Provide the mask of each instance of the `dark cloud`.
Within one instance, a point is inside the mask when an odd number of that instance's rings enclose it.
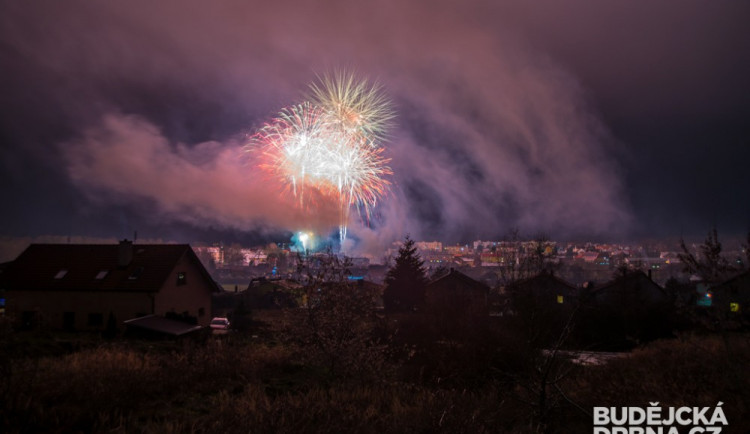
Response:
[[[0,6],[0,59],[2,63],[0,130],[3,191],[16,205],[3,221],[7,233],[81,230],[78,221],[95,228],[97,209],[104,215],[117,208],[157,229],[166,221],[203,235],[207,227],[244,231],[292,230],[305,223],[321,228],[335,221],[325,207],[311,217],[296,210],[262,179],[242,153],[243,138],[283,107],[298,101],[315,74],[343,67],[380,82],[395,104],[399,116],[387,146],[394,171],[394,191],[380,203],[370,227],[354,222],[349,233],[375,249],[408,232],[415,236],[453,241],[500,236],[512,228],[558,236],[623,236],[663,231],[701,229],[715,223],[739,231],[750,217],[746,202],[748,148],[747,106],[750,40],[745,22],[750,6],[745,2],[724,1],[582,2],[417,1],[413,2],[281,1],[261,5],[231,0],[215,2],[3,2]],[[47,225],[48,215],[57,214],[58,225]],[[117,225],[101,222],[102,231]]]

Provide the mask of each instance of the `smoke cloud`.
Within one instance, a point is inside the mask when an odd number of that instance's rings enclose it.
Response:
[[[393,100],[398,118],[385,146],[394,172],[392,192],[379,203],[372,221],[362,223],[354,211],[349,231],[357,248],[377,250],[408,233],[417,238],[460,241],[501,236],[512,228],[555,236],[623,234],[632,222],[619,158],[627,155],[601,119],[588,91],[572,68],[539,47],[539,39],[521,30],[528,11],[481,1],[459,6],[450,1],[385,2],[369,3],[345,1],[307,2],[282,1],[260,6],[238,1],[207,2],[41,2],[37,7],[18,3],[5,5],[2,34],[6,50],[34,72],[49,123],[63,126],[52,151],[42,145],[25,152],[41,155],[52,152],[63,162],[61,171],[78,191],[97,204],[150,202],[161,218],[240,229],[298,230],[307,227],[326,232],[338,224],[334,203],[303,211],[272,182],[264,177],[243,150],[245,137],[285,106],[299,102],[307,83],[331,69],[348,68],[369,79],[378,81]],[[551,12],[539,14],[548,23]]]
[[[68,172],[73,182],[93,199],[100,202],[149,200],[156,204],[163,217],[196,225],[216,224],[242,229],[253,229],[258,227],[283,228],[303,228],[324,231],[337,223],[337,205],[320,197],[316,202],[318,206],[301,210],[289,195],[283,195],[278,185],[256,169],[242,142],[205,142],[188,146],[181,143],[172,143],[153,125],[135,116],[109,115],[102,120],[102,126],[85,131],[82,139],[64,145]]]

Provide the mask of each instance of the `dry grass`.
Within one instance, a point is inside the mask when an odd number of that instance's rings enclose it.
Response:
[[[557,432],[564,433],[591,432],[591,417],[584,413],[594,406],[648,405],[648,401],[659,401],[664,405],[714,406],[720,400],[731,426],[723,432],[740,432],[750,410],[750,380],[746,369],[750,364],[750,342],[747,335],[727,336],[714,335],[656,342],[608,365],[577,370],[560,384],[567,399],[551,412],[546,428],[540,426],[514,378],[524,377],[516,365],[511,375],[502,376],[503,364],[490,357],[465,362],[473,369],[470,380],[458,375],[451,383],[432,377],[397,376],[394,369],[365,382],[345,377],[331,379],[329,373],[299,356],[299,351],[280,344],[263,344],[237,335],[198,342],[135,342],[104,343],[63,355],[4,358],[0,392],[0,432],[113,432],[117,433],[310,432],[472,432]],[[430,355],[423,349],[419,367],[430,362]],[[434,363],[445,363],[445,353],[433,356]],[[414,373],[403,368],[397,372]]]

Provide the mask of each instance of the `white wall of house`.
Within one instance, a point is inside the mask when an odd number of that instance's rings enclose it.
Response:
[[[211,285],[201,273],[195,261],[190,260],[188,255],[184,255],[171,272],[155,299],[155,314],[163,316],[170,312],[181,314],[185,312],[189,315],[197,318],[199,325],[206,326],[211,322],[211,299],[212,289]],[[179,279],[180,273],[184,273],[184,280]]]

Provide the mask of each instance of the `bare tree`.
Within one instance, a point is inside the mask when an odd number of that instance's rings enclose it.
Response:
[[[565,350],[574,331],[580,305],[578,305],[565,316],[558,316],[559,321],[549,321],[552,312],[538,306],[526,311],[524,318],[516,318],[514,330],[518,331],[525,346],[525,352],[521,348],[517,350],[524,352],[524,368],[519,372],[505,372],[517,387],[518,398],[532,409],[531,423],[535,432],[555,432],[549,424],[553,413],[564,405],[569,405],[590,416],[587,410],[570,398],[564,391],[564,382],[579,367],[571,360],[583,358],[581,350]]]
[[[224,264],[231,266],[237,266],[244,265],[244,256],[242,252],[242,248],[238,243],[234,243],[229,246],[224,248]]]
[[[347,258],[342,259],[329,252],[323,255],[298,257],[298,275],[303,276],[303,289],[306,306],[301,309],[286,310],[286,337],[298,348],[303,361],[322,368],[328,379],[355,378],[366,380],[381,377],[386,366],[386,346],[379,343],[376,337],[378,319],[375,314],[376,299],[377,295],[374,290],[357,281],[348,281],[351,264]]]
[[[532,277],[544,271],[550,272],[556,269],[558,265],[555,260],[553,244],[545,234],[536,235],[532,241],[523,241],[518,229],[513,229],[499,245],[499,253],[502,259],[499,274],[500,280],[503,285],[508,285],[516,281]]]
[[[680,246],[682,251],[678,256],[685,267],[685,271],[692,274],[697,274],[704,282],[719,282],[725,280],[738,270],[734,265],[730,264],[722,254],[722,245],[718,238],[717,229],[714,227],[708,234],[704,242],[697,249],[697,253],[688,248],[684,240],[680,239]]]

